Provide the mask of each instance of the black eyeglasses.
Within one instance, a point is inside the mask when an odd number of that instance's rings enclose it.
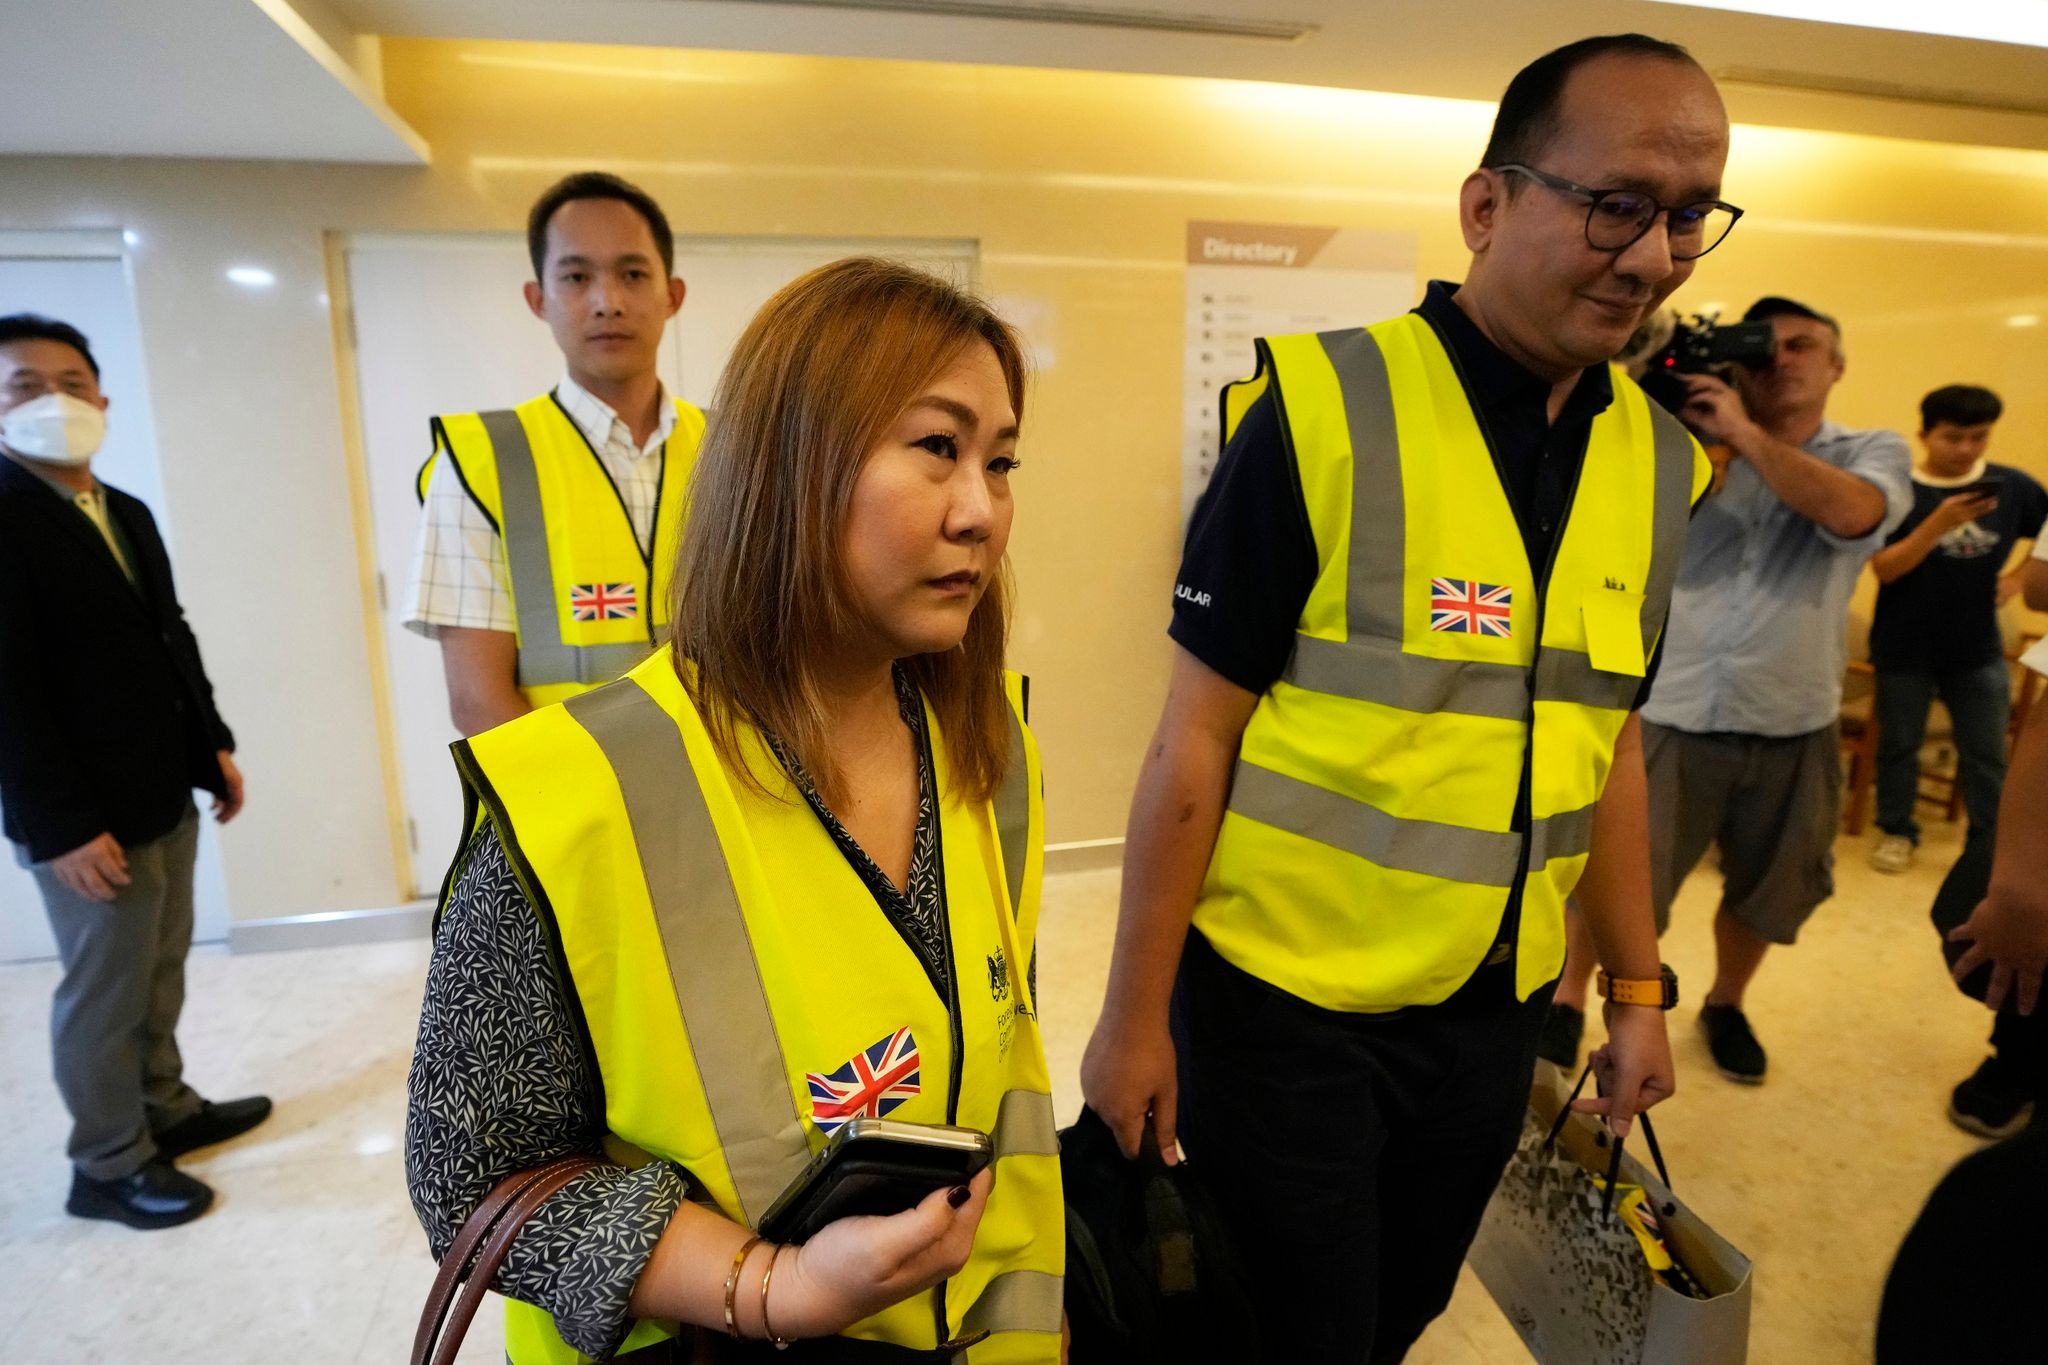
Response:
[[[1744,210],[1716,199],[1677,206],[1666,206],[1648,194],[1626,189],[1597,190],[1520,163],[1505,163],[1491,168],[1499,172],[1520,174],[1555,192],[1584,198],[1589,201],[1585,232],[1588,243],[1597,250],[1618,254],[1644,237],[1660,216],[1666,219],[1670,254],[1674,260],[1694,260],[1718,246],[1742,215]]]

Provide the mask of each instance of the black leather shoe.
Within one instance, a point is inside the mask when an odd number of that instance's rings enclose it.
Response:
[[[272,1101],[266,1096],[252,1096],[219,1103],[207,1101],[197,1113],[153,1135],[159,1153],[166,1158],[173,1158],[203,1147],[228,1140],[250,1130],[265,1120],[272,1111]]]
[[[143,1230],[167,1228],[194,1220],[207,1211],[214,1199],[214,1191],[204,1183],[176,1169],[170,1160],[159,1157],[128,1177],[111,1180],[95,1180],[75,1171],[65,1210],[77,1217],[112,1220]]]

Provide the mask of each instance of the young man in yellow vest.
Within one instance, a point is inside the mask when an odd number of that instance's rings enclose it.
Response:
[[[1129,1153],[1148,1140],[1205,1168],[1250,1279],[1270,1359],[1297,1364],[1397,1361],[1446,1303],[1486,1202],[1521,1128],[1542,1016],[1564,956],[1563,899],[1576,892],[1613,983],[1598,1102],[1616,1134],[1675,1088],[1662,1011],[1675,987],[1659,965],[1651,908],[1639,719],[1692,506],[1710,472],[1696,442],[1608,362],[1740,214],[1719,200],[1729,127],[1713,83],[1682,49],[1631,34],[1576,43],[1531,63],[1507,88],[1482,165],[1463,184],[1460,219],[1473,259],[1463,287],[1436,282],[1416,312],[1367,328],[1261,341],[1258,374],[1226,395],[1227,450],[1191,525],[1170,634],[1178,645],[1165,711],[1137,781],[1108,999],[1083,1063],[1083,1091]]]
[[[540,706],[578,694],[622,675],[662,642],[687,480],[704,428],[704,413],[665,392],[656,367],[662,331],[683,303],[685,284],[673,274],[673,235],[662,209],[642,190],[612,175],[584,171],[545,191],[530,211],[527,236],[535,278],[523,287],[527,305],[551,329],[567,369],[556,389],[509,410],[441,416],[432,421],[434,450],[418,476],[423,512],[409,595],[408,627],[440,641],[453,722],[471,736]]]

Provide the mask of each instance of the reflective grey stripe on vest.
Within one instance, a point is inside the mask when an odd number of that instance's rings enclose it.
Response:
[[[1030,807],[1030,780],[1022,724],[1016,708],[1006,700],[1004,707],[1009,724],[1010,758],[1003,781],[993,799],[995,819],[1013,918],[1021,914],[1028,846]]]
[[[513,410],[493,410],[477,414],[493,446],[500,493],[500,522],[519,633],[518,682],[523,688],[560,684],[600,684],[616,679],[644,660],[655,646],[640,642],[574,646],[562,641],[541,495],[531,445],[523,424]],[[668,630],[664,626],[656,631],[656,639],[665,642]]]
[[[1548,860],[1573,856],[1590,852],[1596,803],[1568,812],[1561,812],[1535,821],[1531,841],[1530,868],[1541,869]]]
[[[1346,597],[1347,637],[1353,641],[1376,637],[1396,641],[1404,639],[1403,594],[1406,588],[1404,486],[1391,386],[1383,353],[1369,333],[1357,328],[1321,333],[1319,339],[1338,377],[1351,449],[1353,470]],[[1365,525],[1374,528],[1370,537],[1358,533]]]
[[[1521,852],[1522,835],[1394,816],[1372,805],[1241,759],[1235,767],[1229,808],[1232,812],[1346,852],[1384,868],[1472,884],[1505,888],[1513,886]],[[1590,806],[1535,821],[1531,837],[1531,868],[1540,868],[1546,860],[1589,851],[1594,807]]]
[[[1426,714],[1454,714],[1524,721],[1530,700],[1530,671],[1518,665],[1440,659],[1404,653],[1393,640],[1336,641],[1299,634],[1283,680],[1304,689]],[[1546,646],[1537,653],[1533,700],[1567,702],[1614,709],[1630,709],[1642,685],[1643,677],[1597,670],[1584,652]]]
[[[1659,404],[1645,398],[1654,433],[1655,469],[1654,518],[1651,567],[1645,584],[1643,619],[1645,639],[1655,641],[1661,635],[1681,561],[1691,512],[1694,462],[1692,437],[1683,425]]]
[[[1000,1103],[995,1131],[992,1136],[995,1153],[998,1158],[1016,1155],[1058,1155],[1059,1148],[1053,1102],[1049,1093],[1014,1088],[1005,1093]]]
[[[1644,681],[1643,676],[1607,672],[1595,668],[1585,652],[1545,647],[1538,652],[1535,673],[1535,696],[1537,700],[1567,702],[1612,709],[1630,709]]]
[[[626,679],[566,701],[568,713],[594,738],[617,777],[678,1003],[718,1138],[736,1187],[744,1220],[752,1224],[811,1158],[802,1122],[787,1084],[761,1084],[761,1077],[784,1077],[787,1069],[748,930],[715,827],[675,722],[635,680]]]
[[[1339,641],[1297,634],[1293,653],[1282,677],[1291,684],[1312,691],[1376,703],[1420,713],[1447,713],[1515,720],[1526,719],[1530,699],[1528,670],[1517,665],[1440,659],[1404,653],[1397,639],[1368,636]]]
[[[962,1336],[980,1332],[1035,1332],[1060,1334],[1063,1310],[1063,1283],[1061,1277],[1043,1271],[1015,1270],[999,1275],[989,1283],[963,1318]]]
[[[1436,822],[1399,818],[1369,804],[1241,759],[1235,767],[1229,809],[1238,814],[1358,856],[1377,865],[1422,875],[1505,888],[1513,883],[1520,856],[1521,836]]]

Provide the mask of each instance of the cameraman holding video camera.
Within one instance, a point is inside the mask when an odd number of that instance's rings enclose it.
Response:
[[[1770,360],[1736,370],[1733,385],[1709,374],[1684,374],[1685,400],[1679,414],[1703,441],[1729,448],[1726,478],[1693,517],[1663,645],[1661,670],[1643,712],[1654,908],[1661,933],[1678,888],[1712,843],[1719,843],[1724,886],[1715,926],[1717,973],[1699,1015],[1717,1070],[1741,1084],[1762,1083],[1767,1058],[1742,1009],[1744,994],[1771,944],[1790,944],[1814,909],[1832,893],[1832,850],[1841,786],[1836,727],[1846,655],[1846,607],[1861,569],[1912,505],[1907,444],[1894,431],[1853,431],[1825,419],[1826,400],[1845,368],[1839,325],[1827,315],[1784,297],[1766,297],[1748,309],[1744,321],[1770,321],[1776,348]],[[1575,1055],[1591,961],[1583,929],[1574,918],[1571,954],[1545,1032],[1544,1056]]]

